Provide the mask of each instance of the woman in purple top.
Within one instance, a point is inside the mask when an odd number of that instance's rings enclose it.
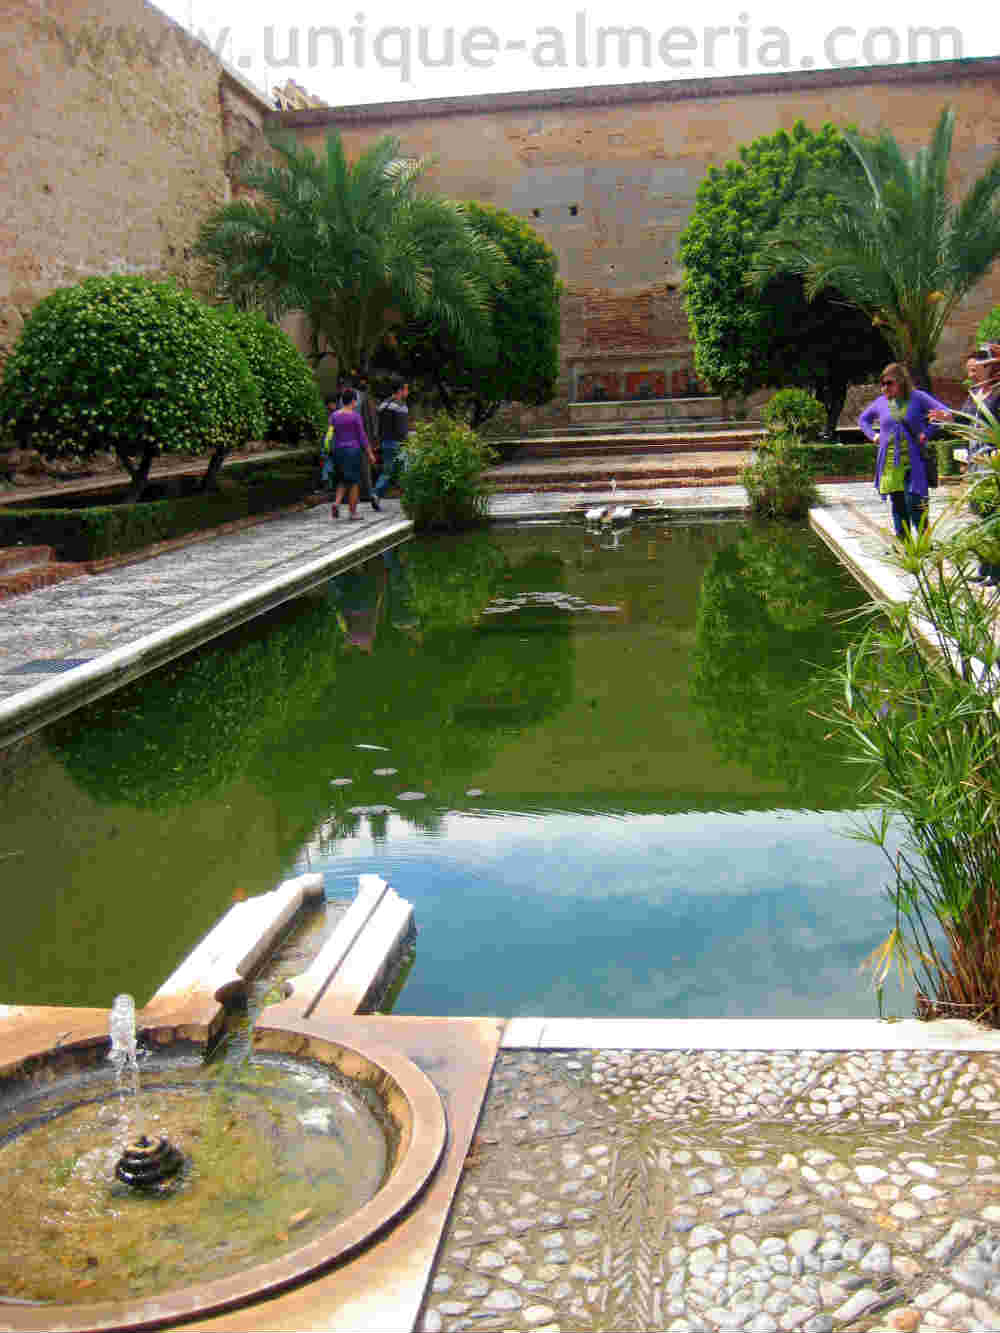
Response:
[[[329,419],[334,431],[333,450],[333,460],[337,483],[331,514],[333,518],[339,517],[339,506],[346,491],[351,519],[355,519],[361,480],[361,450],[365,449],[372,465],[375,461],[360,415],[353,408],[357,393],[348,387],[341,393],[341,407],[332,413]]]
[[[928,414],[949,408],[931,395],[914,387],[906,368],[898,363],[890,363],[882,373],[879,381],[884,393],[865,409],[859,419],[859,426],[869,440],[878,441],[874,484],[879,493],[890,499],[896,537],[902,537],[908,528],[917,528],[926,514],[928,505],[928,480],[923,448],[937,429]]]

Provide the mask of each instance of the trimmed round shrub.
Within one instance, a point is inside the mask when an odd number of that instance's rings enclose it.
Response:
[[[50,457],[86,456],[112,448],[121,461],[147,460],[160,453],[223,452],[262,435],[264,425],[259,393],[246,359],[229,332],[208,307],[172,282],[156,282],[136,276],[92,277],[76,285],[54,291],[33,309],[5,366],[0,392],[0,429],[17,442]]]
[[[318,442],[326,426],[326,414],[321,393],[309,365],[286,333],[258,313],[243,312],[227,306],[216,309],[217,316],[243,350],[258,387],[266,420],[264,434],[268,440],[284,442]]]
[[[405,448],[405,465],[399,479],[403,510],[418,528],[455,530],[482,522],[487,515],[490,489],[482,474],[495,460],[494,451],[470,427],[443,412],[429,421],[420,423],[409,432]]]
[[[769,436],[803,441],[807,439],[820,439],[826,426],[826,412],[821,403],[808,391],[795,388],[778,390],[761,410],[761,417]]]

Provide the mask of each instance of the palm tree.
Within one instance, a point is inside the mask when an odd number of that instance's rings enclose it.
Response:
[[[367,371],[370,355],[402,312],[413,312],[443,325],[465,345],[489,330],[487,317],[491,284],[503,279],[504,255],[469,226],[461,204],[417,189],[429,161],[402,159],[398,141],[386,135],[349,164],[339,134],[332,130],[327,137],[325,158],[320,158],[288,136],[270,135],[275,162],[251,161],[240,174],[241,183],[253,194],[218,209],[202,226],[196,251],[214,267],[219,294],[238,305],[262,307],[273,317],[295,310],[305,313],[311,328],[311,358],[316,365],[330,351],[343,369]]]
[[[784,219],[762,242],[747,276],[747,285],[758,292],[777,273],[801,274],[808,300],[831,287],[878,325],[897,359],[908,364],[915,382],[924,389],[930,388],[930,368],[942,333],[957,305],[1000,256],[1000,155],[991,163],[958,204],[952,202],[948,186],[948,169],[954,129],[954,112],[944,108],[928,145],[908,160],[888,130],[872,142],[846,131],[843,136],[861,164],[862,173],[818,174],[811,180],[826,196],[824,204],[807,215]]]

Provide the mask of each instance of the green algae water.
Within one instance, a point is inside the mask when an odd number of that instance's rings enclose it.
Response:
[[[309,1242],[370,1200],[385,1180],[388,1162],[386,1130],[361,1090],[322,1066],[261,1057],[238,1067],[205,1066],[200,1059],[151,1057],[142,1064],[141,1123],[128,1121],[136,1113],[131,1099],[121,1100],[107,1065],[1,1100],[0,1159],[6,1202],[0,1221],[0,1289],[9,1301],[83,1303],[144,1297],[249,1269]],[[154,1139],[165,1133],[186,1159],[161,1194],[131,1188],[115,1179],[115,1163],[126,1144],[141,1128]]]
[[[106,1006],[123,989],[144,1001],[232,902],[306,869],[322,871],[330,899],[352,896],[360,872],[377,871],[416,906],[417,955],[395,1011],[431,1014],[706,1016],[871,1015],[873,993],[857,967],[892,925],[881,854],[843,836],[860,804],[857,769],[843,761],[821,716],[833,703],[829,675],[858,626],[848,618],[865,596],[806,529],[728,524],[646,525],[594,534],[572,525],[499,528],[459,538],[414,540],[76,714],[0,758],[3,812],[0,864],[8,929],[0,943],[0,1001]]]

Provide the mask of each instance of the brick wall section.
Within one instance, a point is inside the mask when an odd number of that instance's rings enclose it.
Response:
[[[233,154],[257,140],[268,105],[223,68],[208,49],[190,41],[181,28],[142,0],[103,0],[99,7],[85,0],[6,0],[0,63],[0,359],[5,355],[32,306],[49,291],[93,274],[128,272],[158,277],[170,275],[198,288],[207,277],[190,252],[204,215],[229,198]]]
[[[494,204],[523,216],[556,251],[564,284],[561,395],[568,393],[572,364],[607,353],[649,355],[687,342],[675,250],[706,168],[737,157],[740,144],[803,120],[811,127],[852,123],[867,134],[888,126],[909,152],[925,144],[945,100],[955,108],[957,122],[953,155],[955,185],[964,189],[1000,147],[1000,59],[929,64],[559,90],[285,113],[275,118],[318,151],[329,126],[339,127],[352,157],[381,134],[397,135],[405,155],[437,157],[431,182],[444,193]],[[1000,272],[996,269],[964,303],[942,341],[936,370],[944,376],[961,376],[961,362],[979,320],[1000,300]],[[524,416],[523,426],[560,418],[559,404]]]

